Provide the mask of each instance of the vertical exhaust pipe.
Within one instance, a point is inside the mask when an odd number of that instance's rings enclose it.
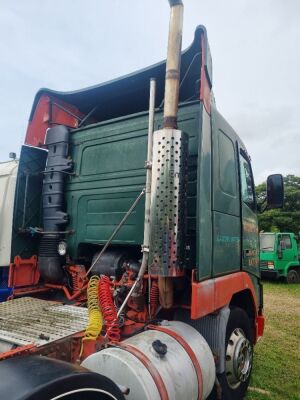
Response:
[[[165,86],[164,107],[164,114],[163,127],[166,128],[177,129],[177,118],[179,94],[180,75],[181,53],[182,38],[183,16],[183,4],[181,0],[168,0],[171,8],[170,15],[168,46],[166,68]]]
[[[151,235],[149,257],[149,274],[159,276],[160,302],[164,308],[170,308],[173,302],[172,293],[173,281],[168,278],[182,276],[184,272],[185,254],[186,210],[188,142],[188,135],[177,129],[177,121],[179,94],[183,13],[183,5],[182,0],[169,0],[170,8],[170,17],[168,47],[166,68],[164,106],[163,129],[155,132],[153,139],[153,152],[151,198]]]

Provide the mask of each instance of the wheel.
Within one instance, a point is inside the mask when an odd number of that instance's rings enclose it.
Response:
[[[252,369],[253,359],[253,334],[250,320],[246,312],[240,308],[235,307],[231,309],[226,329],[225,354],[225,372],[217,375],[222,391],[222,400],[242,400],[244,397],[249,384]]]
[[[300,281],[300,276],[298,272],[294,269],[290,269],[288,272],[286,280],[288,284],[295,283],[299,283]]]

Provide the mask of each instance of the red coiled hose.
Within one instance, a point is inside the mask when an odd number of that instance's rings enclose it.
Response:
[[[99,291],[99,301],[103,316],[104,322],[106,329],[106,334],[110,341],[120,341],[120,330],[119,326],[117,312],[113,300],[110,288],[110,281],[109,277],[103,275],[100,278],[98,289]]]
[[[150,306],[151,318],[154,317],[156,310],[159,304],[159,289],[157,281],[154,281],[152,284],[150,291]]]
[[[72,285],[73,291],[74,293],[78,291],[80,289],[79,284],[78,275],[74,273],[70,276],[72,276]]]

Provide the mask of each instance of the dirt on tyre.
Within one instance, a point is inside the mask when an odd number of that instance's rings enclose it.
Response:
[[[225,372],[217,375],[222,391],[222,400],[243,400],[248,387],[251,375],[253,363],[253,332],[250,319],[247,314],[242,308],[235,307],[231,309],[226,329],[225,352]]]

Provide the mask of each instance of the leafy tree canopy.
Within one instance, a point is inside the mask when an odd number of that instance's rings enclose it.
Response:
[[[274,232],[278,231],[285,232],[293,232],[298,235],[300,228],[300,177],[293,175],[288,175],[283,178],[284,182],[285,200],[283,209],[268,210],[259,215],[259,229],[266,232],[270,231]],[[266,183],[262,183],[256,187],[256,191],[258,202],[262,202],[266,195]]]

